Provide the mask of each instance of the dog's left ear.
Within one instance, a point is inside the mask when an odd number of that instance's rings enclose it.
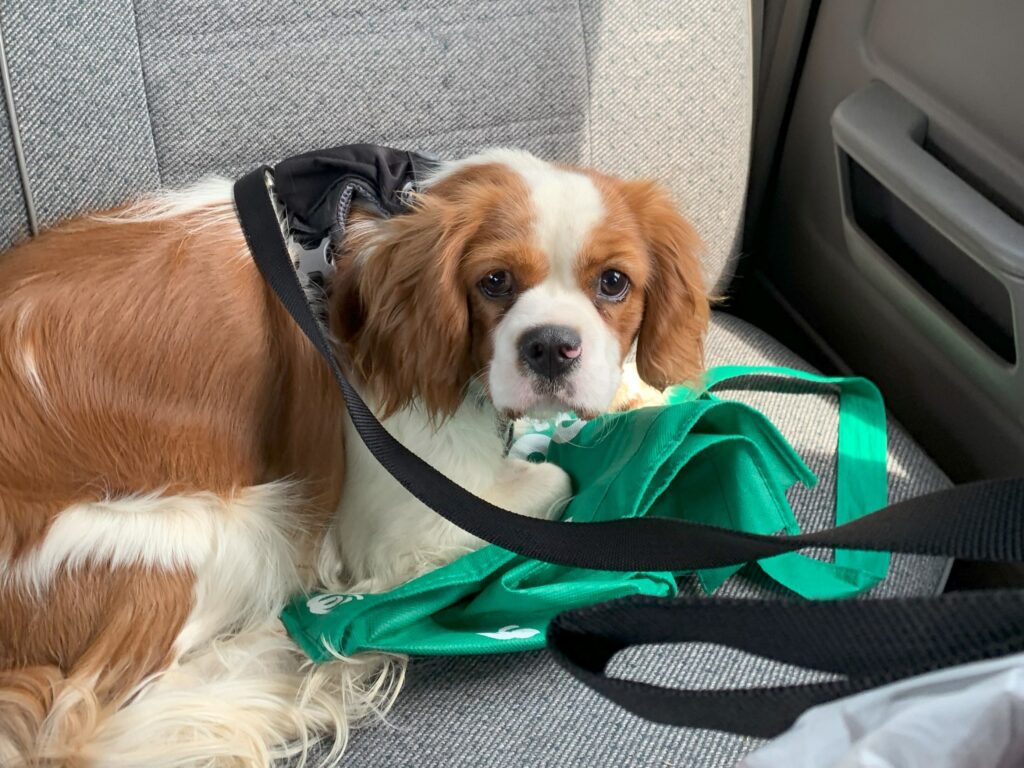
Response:
[[[679,212],[666,189],[652,181],[627,181],[622,183],[622,191],[638,223],[652,263],[652,272],[645,291],[645,307],[637,344],[637,365],[640,376],[647,383],[660,389],[676,384],[697,381],[703,373],[703,342],[710,316],[710,308],[700,257],[702,244],[695,230]]]
[[[459,268],[471,229],[461,223],[456,212],[444,200],[423,196],[411,212],[385,220],[368,218],[350,222],[344,251],[334,280],[332,331],[346,349],[351,364],[372,387],[385,418],[419,397],[432,417],[452,415],[461,402],[466,382],[472,376],[468,303]]]

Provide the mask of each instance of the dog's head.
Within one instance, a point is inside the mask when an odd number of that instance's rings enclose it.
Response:
[[[553,165],[522,152],[496,149],[447,166],[428,183],[410,213],[382,221],[363,217],[351,221],[335,284],[332,327],[381,407],[387,414],[418,398],[432,414],[449,414],[457,408],[473,379],[482,383],[498,411],[509,417],[571,410],[587,418],[607,409],[618,389],[625,357],[637,340],[637,366],[643,380],[659,388],[696,378],[702,369],[702,340],[709,313],[698,255],[699,239],[662,188],[651,182],[621,180],[596,173]]]

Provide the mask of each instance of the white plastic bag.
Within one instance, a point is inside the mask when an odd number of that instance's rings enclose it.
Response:
[[[955,667],[909,679],[810,709],[785,733],[740,762],[740,768],[954,768],[1010,768],[1024,765],[1024,653],[998,659]]]

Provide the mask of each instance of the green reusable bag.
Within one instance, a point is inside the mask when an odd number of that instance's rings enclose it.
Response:
[[[796,482],[811,486],[817,479],[765,416],[742,403],[715,398],[708,390],[726,379],[753,374],[783,375],[839,386],[840,412],[836,523],[843,523],[887,504],[885,411],[879,392],[869,381],[855,378],[831,379],[789,369],[736,367],[712,368],[701,392],[678,388],[669,391],[669,405],[606,415],[587,423],[569,418],[554,424],[523,424],[510,454],[559,464],[570,475],[575,493],[562,518],[581,523],[645,515],[682,516],[691,521],[755,533],[800,532],[784,492]],[[666,572],[620,573],[573,568],[532,560],[490,545],[382,594],[317,593],[295,596],[280,617],[292,637],[315,662],[371,650],[421,655],[494,653],[542,649],[547,622],[564,610],[631,595],[675,596],[677,574]],[[887,575],[887,553],[837,551],[832,563],[791,552],[756,563],[769,576],[800,595],[811,598],[850,597],[871,588]],[[702,588],[710,593],[743,565],[696,572]]]

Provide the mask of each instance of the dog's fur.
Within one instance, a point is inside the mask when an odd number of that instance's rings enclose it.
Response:
[[[332,760],[344,747],[351,724],[388,708],[401,684],[404,660],[379,653],[310,667],[275,620],[288,596],[318,584],[349,591],[385,590],[480,544],[415,501],[380,468],[355,434],[327,369],[278,303],[249,259],[225,180],[211,180],[197,187],[66,223],[15,247],[0,262],[0,765],[151,766],[265,764],[276,757],[303,751],[321,734],[333,738]],[[562,470],[503,457],[499,421],[541,411],[575,410],[584,416],[640,402],[662,387],[699,376],[708,310],[693,231],[657,185],[548,164],[520,151],[494,150],[441,168],[407,214],[383,221],[357,212],[350,221],[329,301],[329,328],[359,389],[396,437],[464,487],[506,508],[535,517],[556,514],[571,492]],[[569,373],[550,382],[529,371],[519,352],[521,334],[540,325],[569,326],[580,336]],[[620,300],[599,296],[600,276],[612,268],[629,277],[630,288]],[[490,297],[478,285],[485,276],[503,271],[514,284],[508,296]],[[635,343],[639,383],[620,393],[624,361]]]

